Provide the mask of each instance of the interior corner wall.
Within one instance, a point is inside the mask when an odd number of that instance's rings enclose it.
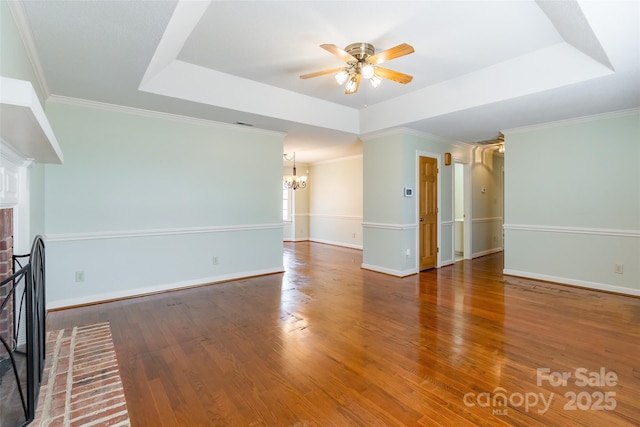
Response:
[[[636,110],[536,129],[506,134],[505,171],[505,273],[510,274],[599,289],[640,295],[640,130],[640,112]],[[615,273],[615,265],[622,266],[622,273]]]
[[[475,147],[473,151],[471,169],[472,193],[471,197],[472,207],[471,231],[472,235],[472,258],[502,251],[503,247],[503,233],[502,229],[503,223],[503,189],[502,176],[504,164],[504,157],[496,152],[495,145],[486,147]]]
[[[31,83],[41,103],[43,103],[44,95],[40,86],[35,72],[19,30],[13,18],[9,2],[0,0],[0,76],[32,82]],[[27,184],[26,193],[28,197],[27,207],[28,217],[22,218],[21,223],[28,224],[27,231],[28,236],[15,240],[20,242],[25,241],[20,250],[25,253],[30,250],[30,243],[36,235],[43,234],[44,230],[44,165],[32,164],[25,171]],[[20,231],[14,229],[14,233]]]
[[[30,241],[33,241],[35,237],[39,235],[44,237],[45,233],[44,190],[45,192],[45,165],[39,164],[34,164],[29,169],[29,191],[30,203],[29,207],[30,211]]]
[[[364,178],[363,223],[363,267],[369,269],[399,276],[417,273],[417,210],[418,196],[405,197],[404,188],[411,188],[418,195],[418,156],[426,153],[442,158],[445,152],[450,152],[456,158],[468,162],[472,161],[470,149],[463,145],[442,141],[427,135],[400,129],[401,130],[370,137],[363,142],[363,174]],[[439,165],[440,252],[439,267],[454,262],[454,211],[453,204],[454,166],[444,166],[441,161]]]
[[[312,241],[354,248],[362,250],[362,235],[363,161],[362,156],[355,156],[310,165],[309,200],[309,208],[310,230],[309,239]]]
[[[44,104],[44,95],[37,79],[35,72],[19,30],[13,18],[9,2],[5,1],[0,1],[0,76],[22,80],[30,81],[38,97],[41,104]]]
[[[45,165],[45,229],[47,245],[47,299],[49,308],[69,306],[260,274],[282,271],[282,226],[281,185],[283,135],[235,128],[228,125],[178,120],[53,102],[46,105],[48,117],[65,155],[65,165]]]

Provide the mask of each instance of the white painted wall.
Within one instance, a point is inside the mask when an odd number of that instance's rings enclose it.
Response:
[[[313,180],[309,165],[303,164],[299,164],[298,167],[299,173],[307,176],[307,187],[304,189],[294,191],[293,198],[294,222],[293,236],[295,241],[299,241],[308,240],[310,235],[310,220],[309,213],[310,195],[313,190],[311,181]]]
[[[70,305],[282,270],[282,213],[281,208],[282,134],[188,119],[184,121],[169,120],[157,115],[132,114],[119,111],[53,102],[48,102],[47,114],[65,154],[64,166],[47,165],[45,172],[45,226],[47,241],[48,304],[52,307]],[[76,282],[77,271],[84,272],[84,282]]]
[[[291,204],[292,208],[291,220],[284,223],[284,230],[283,237],[284,241],[305,241],[309,240],[310,221],[309,214],[309,195],[311,190],[309,165],[297,163],[297,172],[298,176],[307,176],[308,185],[305,189],[291,190],[292,198]],[[283,169],[283,176],[287,176],[292,174],[292,166],[285,166]]]
[[[640,111],[635,110],[615,114],[506,132],[505,173],[505,273],[582,286],[640,295]],[[623,274],[614,273],[614,264],[624,265]]]
[[[362,156],[354,156],[310,165],[310,172],[313,177],[313,183],[309,184],[309,221],[310,230],[309,239],[313,241],[362,249],[362,217],[363,181]]]

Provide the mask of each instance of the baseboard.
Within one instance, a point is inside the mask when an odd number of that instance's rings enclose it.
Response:
[[[398,277],[404,277],[412,275],[417,274],[416,269],[404,270],[405,271],[390,269],[383,267],[363,263],[360,267],[364,269],[382,273],[392,275]]]
[[[89,305],[144,296],[166,292],[208,285],[232,280],[236,280],[259,276],[284,272],[284,266],[277,268],[260,270],[228,274],[172,283],[155,285],[147,287],[92,295],[74,298],[52,301],[47,301],[47,311],[56,310],[80,306]]]
[[[362,245],[351,244],[342,242],[326,240],[323,239],[309,238],[308,241],[319,243],[327,244],[335,246],[340,246],[349,248],[362,250],[363,249]]]
[[[501,252],[503,251],[503,247],[498,247],[500,248],[495,248],[479,252],[472,253],[471,258],[471,259],[488,255]]]
[[[503,274],[508,275],[544,281],[575,286],[584,288],[635,296],[640,296],[640,289],[636,289],[611,285],[600,283],[580,280],[528,272],[510,269],[504,269]]]
[[[308,237],[305,237],[301,238],[284,238],[283,241],[286,242],[296,242],[309,241],[309,239]]]

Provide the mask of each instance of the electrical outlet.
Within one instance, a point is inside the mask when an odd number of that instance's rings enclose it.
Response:
[[[405,255],[407,259],[409,259],[411,255],[411,250],[407,248],[405,252]]]
[[[75,282],[84,282],[85,278],[85,274],[84,271],[76,271],[75,274]]]
[[[355,238],[356,237],[356,233],[352,233],[352,238]]]
[[[623,274],[623,264],[614,264],[614,273],[619,274]]]
[[[216,257],[215,255],[212,259],[212,263],[213,265],[217,265],[219,262],[217,255]]]

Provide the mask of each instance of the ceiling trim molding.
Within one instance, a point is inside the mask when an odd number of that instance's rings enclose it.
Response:
[[[533,131],[542,130],[558,127],[586,123],[598,120],[610,119],[640,114],[640,107],[639,107],[629,109],[597,114],[562,120],[514,128],[502,130],[501,132],[505,135],[511,135],[529,132]]]
[[[361,154],[357,154],[359,155],[355,155],[343,157],[332,159],[325,160],[309,163],[309,164],[314,166],[316,165],[320,165],[334,163],[351,160],[358,159],[362,159],[363,155]]]
[[[435,140],[435,142],[451,144],[455,146],[463,147],[467,149],[475,145],[461,141],[454,140],[414,129],[403,127],[397,127],[391,129],[361,137],[363,142],[376,138],[394,135],[408,135]]]
[[[181,49],[208,8],[212,0],[192,1],[179,0],[153,56],[139,85],[139,89],[148,84],[148,82],[163,71],[169,65],[176,60]]]
[[[22,2],[16,1],[8,1],[7,3],[10,11],[26,50],[27,56],[32,66],[36,78],[36,82],[45,101],[51,95],[45,76],[44,71],[39,58],[27,16]]]
[[[26,156],[15,149],[15,148],[1,137],[0,138],[0,158],[12,165],[20,167],[26,166],[30,166],[35,160],[31,158],[25,157]]]
[[[234,130],[249,133],[283,137],[287,135],[286,132],[282,132],[221,122],[162,112],[101,102],[57,95],[51,95],[47,102],[80,107],[99,109],[108,111],[141,116],[143,117],[160,119],[173,121],[188,124],[200,125],[229,130]]]

